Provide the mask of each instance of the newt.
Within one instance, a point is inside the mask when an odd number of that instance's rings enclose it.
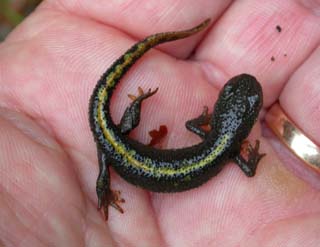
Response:
[[[245,141],[257,119],[263,103],[263,95],[261,85],[251,74],[241,74],[230,79],[221,90],[211,115],[208,111],[208,107],[204,107],[203,112],[197,117],[186,122],[186,128],[197,135],[203,140],[199,143],[189,147],[174,149],[158,149],[152,146],[143,144],[127,136],[140,123],[140,111],[142,102],[156,93],[158,89],[145,91],[139,89],[139,95],[135,97],[131,96],[133,101],[126,109],[119,124],[113,121],[110,112],[110,104],[113,93],[121,79],[137,60],[150,49],[159,44],[189,37],[203,30],[208,26],[210,18],[195,27],[181,31],[158,33],[147,37],[141,41],[136,43],[114,62],[105,72],[98,81],[93,91],[89,104],[89,122],[96,143],[99,166],[99,173],[96,183],[96,191],[98,199],[98,209],[103,211],[107,220],[108,216],[108,207],[111,206],[123,213],[120,203],[124,202],[119,191],[112,190],[110,184],[110,166],[124,179],[130,183],[153,192],[179,192],[198,187],[220,172],[229,160],[235,162],[247,177],[254,176],[259,161],[265,154],[259,154],[259,141],[256,140],[254,147],[249,144],[247,150],[247,159],[241,153],[241,146]],[[209,130],[203,129],[204,125],[210,126]]]

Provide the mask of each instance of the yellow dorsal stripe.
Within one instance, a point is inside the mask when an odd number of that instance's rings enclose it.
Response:
[[[104,109],[105,104],[108,100],[108,95],[106,91],[111,89],[115,86],[116,80],[120,78],[123,74],[123,70],[126,66],[131,65],[133,58],[138,55],[144,52],[143,50],[146,50],[146,46],[144,43],[140,43],[135,51],[126,53],[123,58],[124,59],[123,63],[116,65],[114,70],[107,77],[105,86],[101,87],[98,93],[98,99],[97,120],[102,130],[104,136],[108,143],[112,145],[116,152],[120,154],[124,159],[134,167],[141,169],[156,176],[167,175],[182,174],[186,174],[192,170],[202,168],[215,160],[223,151],[228,142],[230,136],[226,134],[222,136],[221,141],[214,150],[201,160],[196,163],[192,163],[188,165],[183,165],[176,169],[168,167],[156,167],[152,164],[152,160],[147,158],[142,162],[138,161],[135,157],[135,150],[127,150],[125,146],[117,141],[112,130],[108,129],[105,116]],[[149,43],[152,41],[151,36]],[[186,159],[185,163],[189,162]]]
[[[196,163],[193,163],[189,165],[178,167],[180,168],[176,169],[169,167],[154,167],[152,164],[151,159],[145,159],[145,162],[141,162],[136,159],[135,156],[136,153],[135,150],[127,150],[125,146],[117,141],[114,137],[113,131],[107,128],[105,119],[104,115],[103,106],[107,96],[106,88],[103,87],[98,94],[99,99],[98,112],[98,121],[101,128],[103,132],[105,138],[113,147],[117,153],[118,153],[134,167],[145,171],[148,173],[152,173],[156,176],[167,175],[182,174],[186,174],[191,171],[197,169],[202,168],[207,165],[213,162],[221,153],[224,149],[228,142],[229,138],[229,134],[222,136],[220,144],[210,153],[205,157],[201,160]]]

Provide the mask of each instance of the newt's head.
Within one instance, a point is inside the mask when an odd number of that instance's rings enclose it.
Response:
[[[261,85],[253,76],[246,74],[241,74],[230,79],[225,85],[221,91],[218,99],[214,108],[214,113],[212,123],[213,128],[219,133],[228,132],[232,132],[241,140],[246,138],[258,117],[263,101],[263,97]]]

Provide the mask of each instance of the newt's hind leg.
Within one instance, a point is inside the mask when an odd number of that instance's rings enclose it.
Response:
[[[185,123],[187,129],[192,132],[196,134],[202,138],[203,139],[205,139],[208,132],[202,127],[207,126],[211,127],[209,124],[211,120],[211,115],[208,114],[208,108],[209,107],[205,106],[201,115],[196,118],[189,120]]]
[[[158,87],[154,90],[149,89],[145,94],[142,89],[139,86],[138,90],[140,95],[136,96],[128,94],[129,98],[133,100],[133,102],[126,109],[121,119],[119,126],[120,130],[122,134],[127,134],[136,127],[137,127],[140,121],[140,113],[142,101],[150,97],[156,93],[158,89]]]
[[[98,210],[103,209],[106,221],[108,218],[108,210],[109,206],[111,206],[118,210],[121,214],[122,213],[124,212],[120,205],[118,204],[126,202],[125,201],[125,200],[120,197],[120,191],[111,190],[110,185],[110,176],[109,169],[110,161],[107,156],[106,154],[102,153],[99,149],[99,147],[97,147],[98,152],[99,170],[99,175],[96,182],[96,191],[98,199]]]

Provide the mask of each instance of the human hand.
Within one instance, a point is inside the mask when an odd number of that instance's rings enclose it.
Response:
[[[112,105],[112,115],[117,123],[130,100],[125,95],[136,92],[138,85],[145,89],[159,87],[158,93],[143,105],[141,123],[131,136],[145,143],[150,140],[146,133],[164,123],[169,127],[168,137],[163,144],[164,148],[182,147],[197,143],[199,139],[184,128],[185,121],[199,115],[204,105],[213,106],[220,88],[233,74],[252,73],[262,84],[264,91],[264,108],[266,109],[278,99],[286,111],[305,133],[320,143],[318,123],[320,98],[317,93],[319,69],[319,47],[320,32],[317,6],[287,1],[250,2],[236,1],[230,5],[225,1],[148,1],[45,1],[38,10],[11,33],[7,40],[0,45],[0,167],[1,196],[0,201],[0,246],[114,246],[318,246],[320,233],[319,214],[320,192],[319,177],[310,175],[310,171],[295,159],[271,136],[261,137],[261,127],[258,123],[250,136],[250,140],[261,139],[262,151],[267,154],[259,164],[255,178],[247,178],[236,165],[230,163],[221,173],[199,188],[182,193],[170,194],[152,193],[132,186],[113,173],[111,182],[114,189],[121,190],[126,201],[123,215],[110,208],[108,223],[96,209],[95,181],[98,171],[95,146],[88,124],[88,101],[94,85],[104,71],[114,60],[139,39],[160,31],[174,31],[192,27],[208,17],[212,18],[212,27],[196,36],[158,47],[144,56],[129,72],[120,85]],[[277,33],[276,25],[282,26],[282,33]],[[192,60],[181,60],[191,56]]]

